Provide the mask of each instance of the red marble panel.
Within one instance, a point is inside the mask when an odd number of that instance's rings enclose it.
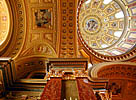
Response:
[[[62,81],[61,80],[63,79],[59,78],[51,78],[51,80],[47,83],[41,96],[41,99],[39,100],[61,100],[61,93]]]
[[[87,83],[87,79],[85,78],[77,78],[76,81],[77,79],[77,84],[79,95],[80,100],[97,100],[91,87],[90,84]],[[85,82],[85,80],[86,80],[86,81]]]

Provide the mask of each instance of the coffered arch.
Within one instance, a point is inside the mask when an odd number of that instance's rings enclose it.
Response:
[[[6,0],[7,5],[8,5],[10,20],[10,24],[9,37],[8,35],[7,40],[4,41],[6,42],[1,45],[5,45],[1,48],[0,54],[1,56],[6,57],[10,57],[14,58],[18,53],[20,50],[24,40],[25,32],[25,12],[24,1],[22,0],[14,1],[16,0]]]
[[[8,1],[2,0],[0,2],[0,51],[4,51],[3,50],[7,45],[10,39],[12,31],[13,23],[12,18],[12,14],[10,5]]]

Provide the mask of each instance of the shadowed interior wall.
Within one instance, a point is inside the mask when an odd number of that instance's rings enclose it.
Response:
[[[72,100],[76,100],[77,99],[78,100],[79,96],[78,98],[78,95],[77,82],[74,80],[63,80],[62,83],[62,100],[67,99],[65,100],[69,100],[71,97]]]

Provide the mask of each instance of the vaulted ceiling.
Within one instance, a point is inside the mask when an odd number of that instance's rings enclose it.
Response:
[[[136,50],[135,46],[136,38],[136,7],[135,9],[136,4],[135,0],[121,0],[123,1],[115,0],[112,1],[107,4],[102,1],[104,0],[6,0],[6,5],[5,5],[8,9],[6,15],[0,15],[0,24],[6,25],[6,33],[10,32],[7,38],[0,47],[0,55],[4,57],[12,57],[15,61],[17,71],[23,69],[22,71],[29,67],[31,70],[33,67],[37,68],[40,66],[42,67],[45,65],[40,63],[44,63],[47,58],[76,58],[87,57],[89,60],[89,62],[96,63],[107,61],[131,61],[135,62],[135,58]],[[118,18],[116,17],[119,12],[123,13],[122,18]],[[91,22],[95,23],[95,27],[89,28],[89,23],[91,26]],[[2,13],[2,8],[0,8],[0,13]],[[105,10],[100,9],[103,6]],[[117,40],[114,42],[112,41]]]

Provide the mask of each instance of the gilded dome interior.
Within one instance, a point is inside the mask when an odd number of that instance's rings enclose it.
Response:
[[[127,52],[132,49],[135,45],[136,37],[136,33],[130,30],[131,25],[130,24],[132,14],[133,16],[132,12],[130,12],[124,4],[124,0],[121,1],[119,0],[81,0],[78,11],[78,29],[80,32],[82,40],[91,48],[95,51],[101,54],[109,56],[114,56],[123,54]]]

